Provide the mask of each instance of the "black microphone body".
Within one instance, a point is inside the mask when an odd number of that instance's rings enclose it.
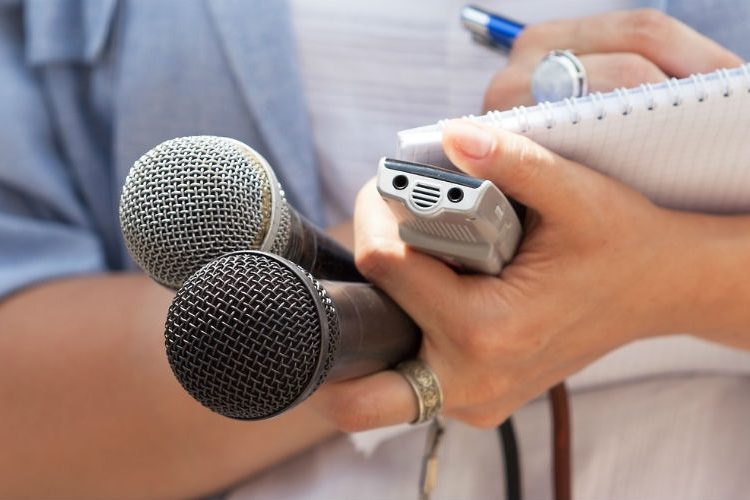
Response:
[[[350,379],[384,370],[416,354],[421,341],[419,329],[413,321],[384,293],[370,284],[324,281],[321,284],[331,299],[338,314],[339,346],[327,379],[332,381]]]
[[[276,254],[300,265],[314,276],[324,279],[338,280],[352,282],[363,282],[367,281],[356,268],[350,252],[290,206],[289,209],[291,221],[288,242],[285,249]]]
[[[178,291],[168,313],[165,331],[167,357],[174,374],[185,389],[204,406],[231,418],[254,420],[272,417],[291,408],[311,395],[324,380],[342,380],[358,377],[386,369],[417,354],[422,336],[415,323],[385,294],[369,284],[326,281],[319,282],[298,266],[278,256],[262,252],[244,251],[224,256],[209,263],[188,279]]]
[[[210,136],[193,136],[168,140],[151,149],[135,162],[126,179],[120,201],[120,224],[128,251],[139,266],[157,282],[174,289],[178,289],[188,277],[213,259],[232,252],[244,250],[260,250],[275,253],[302,265],[320,278],[354,281],[365,281],[356,269],[350,253],[297,213],[288,203],[273,170],[265,159],[250,147],[234,139]]]

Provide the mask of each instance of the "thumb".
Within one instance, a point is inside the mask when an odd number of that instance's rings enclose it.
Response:
[[[597,174],[593,171],[560,157],[525,137],[495,127],[491,127],[466,120],[453,120],[446,125],[443,132],[443,147],[450,160],[462,170],[473,176],[492,181],[505,194],[545,216],[557,216],[569,212],[570,202],[584,195],[586,186]]]

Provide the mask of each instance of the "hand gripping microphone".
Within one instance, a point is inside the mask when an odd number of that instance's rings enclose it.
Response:
[[[177,293],[169,309],[165,330],[166,354],[176,378],[192,397],[210,409],[227,417],[250,420],[266,419],[286,411],[310,396],[324,380],[341,380],[361,376],[385,369],[416,354],[421,341],[419,329],[405,313],[381,291],[366,283],[319,282],[296,265],[281,257],[263,252],[245,251],[224,256],[212,261],[186,280]]]
[[[356,270],[349,253],[306,220],[289,205],[270,165],[260,154],[241,142],[228,138],[209,136],[193,136],[168,140],[151,149],[135,162],[126,179],[120,202],[120,224],[128,250],[139,266],[157,282],[174,289],[179,288],[185,279],[214,258],[239,250],[263,250],[278,254],[304,267],[319,277],[353,281],[365,281]]]

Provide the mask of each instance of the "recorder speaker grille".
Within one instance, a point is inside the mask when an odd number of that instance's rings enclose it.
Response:
[[[410,195],[412,203],[417,207],[426,210],[432,208],[439,202],[442,195],[440,187],[434,184],[423,182],[417,182],[412,190]]]

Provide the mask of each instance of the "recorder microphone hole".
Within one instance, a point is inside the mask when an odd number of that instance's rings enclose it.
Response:
[[[462,200],[464,195],[463,191],[460,188],[454,187],[448,191],[447,196],[448,200],[454,203],[458,203]]]
[[[408,185],[408,178],[404,175],[398,175],[393,178],[393,187],[399,190],[401,190],[405,189]]]

